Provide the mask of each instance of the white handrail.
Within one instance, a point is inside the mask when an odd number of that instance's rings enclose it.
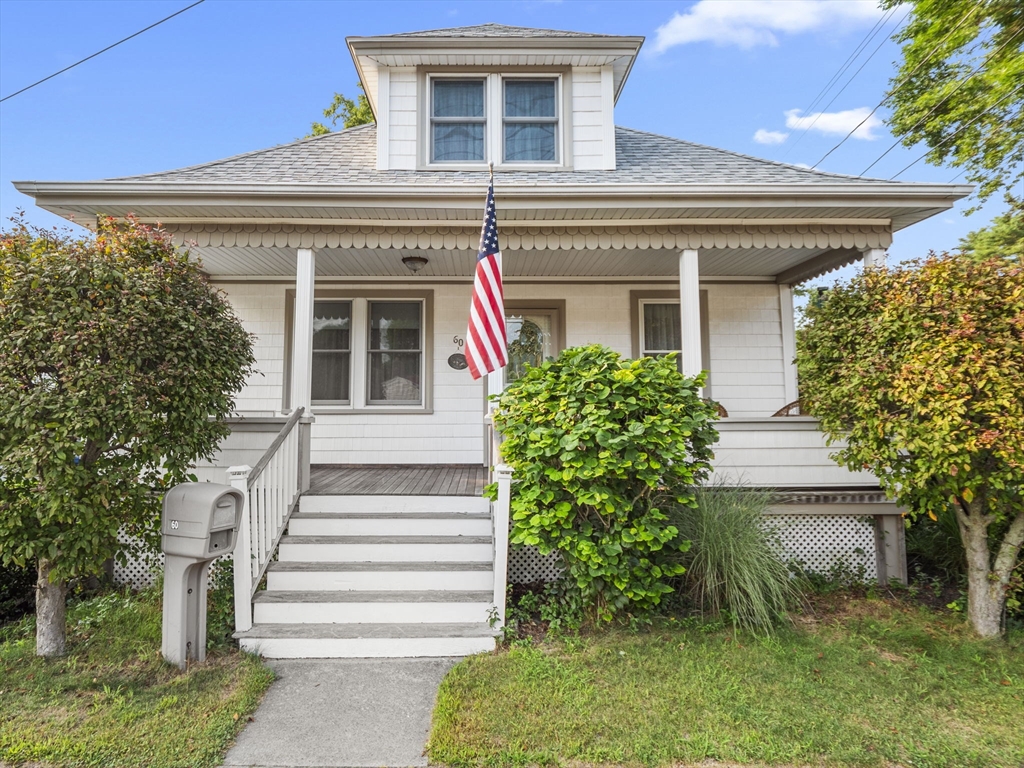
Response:
[[[252,598],[271,561],[302,491],[303,442],[297,428],[304,409],[299,407],[291,415],[271,445],[254,468],[244,465],[227,469],[229,484],[244,492],[244,505],[233,558],[234,566],[235,631],[245,631],[252,628]]]
[[[497,485],[497,498],[492,507],[494,554],[494,591],[493,595],[496,620],[495,628],[504,627],[506,604],[508,557],[510,503],[510,493],[513,468],[502,463],[494,467],[494,478]]]

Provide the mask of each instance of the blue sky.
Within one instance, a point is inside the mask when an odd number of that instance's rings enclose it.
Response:
[[[23,207],[32,222],[48,226],[59,221],[13,189],[11,180],[82,180],[152,172],[199,163],[286,142],[303,136],[336,90],[353,96],[357,78],[344,41],[347,35],[372,35],[489,22],[647,37],[647,41],[616,108],[616,123],[775,160],[813,165],[880,101],[898,62],[898,46],[885,38],[907,11],[898,8],[818,106],[808,112],[809,105],[884,15],[870,0],[703,0],[699,2],[565,0],[561,2],[339,2],[295,0],[208,0],[202,5],[44,84],[0,104],[0,215],[5,219]],[[5,96],[186,6],[188,1],[0,0],[0,95]],[[897,234],[890,256],[897,261],[953,247],[963,234],[988,222],[1004,206],[996,201],[969,218],[959,214],[965,205]],[[858,175],[895,141],[881,120],[873,119],[822,164],[824,170]],[[898,146],[867,174],[887,179],[924,152]],[[958,172],[921,162],[900,179],[949,183]],[[863,69],[836,95],[863,62]],[[822,111],[812,129],[803,130]]]

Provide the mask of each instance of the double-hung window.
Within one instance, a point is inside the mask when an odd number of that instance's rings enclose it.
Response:
[[[660,357],[673,352],[681,352],[682,344],[680,307],[678,302],[640,301],[640,355],[647,357]],[[677,362],[681,367],[681,358],[677,358]]]
[[[311,397],[314,404],[344,405],[351,401],[351,373],[352,302],[348,301],[315,301],[314,305]]]
[[[485,106],[485,79],[460,79],[436,78],[432,80],[430,116],[431,148],[431,162],[441,163],[454,162],[483,162],[485,158],[486,111]]]
[[[427,161],[433,164],[481,164],[489,161],[504,164],[556,164],[560,162],[560,82],[558,77],[532,77],[491,75],[476,77],[455,77],[444,75],[428,77],[429,151]]]
[[[373,404],[421,405],[422,401],[422,370],[423,360],[422,337],[422,302],[370,301],[369,306],[369,335],[368,350],[369,388],[367,402]]]
[[[683,343],[678,291],[631,291],[633,344],[632,353],[634,357],[660,357],[670,353],[682,353]],[[702,289],[699,294],[700,330],[700,354],[703,368],[707,371],[704,395],[710,398],[713,375],[711,370],[710,335],[707,291]],[[681,354],[676,358],[677,366],[682,371]]]
[[[338,291],[338,297],[324,296],[316,299],[313,306],[311,398],[313,405],[330,412],[383,408],[416,410],[429,408],[430,306],[430,295],[412,297],[409,292],[390,293],[371,291],[366,295]]]
[[[505,79],[503,83],[503,111],[502,122],[503,144],[503,162],[509,163],[528,162],[557,162],[557,143],[558,127],[557,104],[557,83],[555,79]]]

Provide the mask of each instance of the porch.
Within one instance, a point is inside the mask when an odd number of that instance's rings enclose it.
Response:
[[[320,464],[310,466],[310,487],[306,495],[419,496],[463,496],[480,498],[487,478],[487,469],[480,465],[341,465]]]

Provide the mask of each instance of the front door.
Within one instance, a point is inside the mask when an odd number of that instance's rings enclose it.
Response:
[[[501,393],[508,384],[515,381],[525,374],[527,366],[538,367],[546,361],[555,359],[561,353],[563,321],[562,310],[557,307],[526,307],[510,301],[505,308],[506,332],[508,347],[508,363],[506,367],[487,376],[487,395]],[[488,432],[488,454],[485,464],[493,464],[495,453],[493,434]]]

